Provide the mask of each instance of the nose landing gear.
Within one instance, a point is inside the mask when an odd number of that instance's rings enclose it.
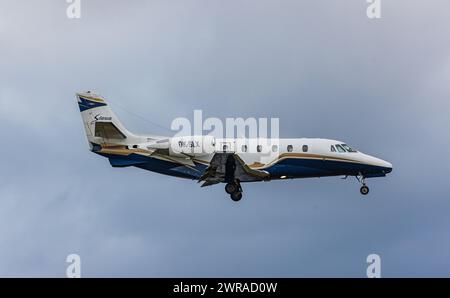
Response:
[[[363,185],[360,189],[360,193],[363,195],[367,195],[369,192],[369,188],[365,185]]]
[[[366,187],[365,178],[360,172],[360,174],[356,176],[356,178],[361,184],[362,182],[362,185],[360,189],[360,193],[363,195],[367,195],[369,192],[369,188],[367,185]]]
[[[227,183],[225,187],[225,191],[229,194],[231,199],[236,202],[241,200],[242,198],[242,189],[238,180],[234,182],[230,183]]]

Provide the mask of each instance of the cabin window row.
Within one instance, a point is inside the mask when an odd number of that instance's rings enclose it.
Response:
[[[304,152],[308,152],[309,148],[308,145],[303,145],[302,147],[302,151]],[[289,152],[293,152],[293,148],[294,149],[292,145],[288,145],[287,147],[287,151]]]
[[[278,146],[273,144],[271,148],[272,152],[277,152],[278,150]],[[303,145],[302,147],[302,151],[304,152],[308,152],[309,148],[308,145]],[[263,145],[257,145],[256,150],[258,153],[262,152],[263,147],[261,146]],[[246,145],[242,145],[241,150],[243,152],[247,152],[248,150],[248,146]],[[289,145],[286,147],[287,151],[288,152],[293,152],[293,145]]]

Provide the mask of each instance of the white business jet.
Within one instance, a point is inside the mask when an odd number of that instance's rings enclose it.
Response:
[[[241,186],[242,182],[268,181],[282,179],[337,176],[355,176],[362,185],[360,189],[361,194],[366,195],[370,192],[364,179],[375,177],[383,177],[392,171],[391,163],[355,150],[342,141],[313,138],[281,139],[219,139],[209,136],[164,137],[151,135],[137,135],[130,132],[123,126],[102,97],[90,92],[76,93],[81,114],[91,151],[107,158],[113,167],[127,167],[132,166],[151,171],[176,177],[192,179],[202,183],[203,187],[225,182],[225,190],[234,202],[241,200],[243,191]]]

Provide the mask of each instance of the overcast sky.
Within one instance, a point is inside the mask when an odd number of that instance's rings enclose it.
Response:
[[[214,276],[300,277],[305,276],[366,276],[367,255],[374,253],[381,255],[382,276],[450,276],[450,202],[448,193],[450,105],[450,4],[447,0],[382,0],[382,19],[367,19],[365,0],[281,0],[189,0],[131,1],[81,0],[81,19],[68,19],[64,0],[26,1],[0,0],[0,123],[2,134],[0,150],[0,276],[65,276],[67,254],[77,253],[81,256],[83,276],[205,277]],[[395,169],[388,177],[367,180],[372,192],[366,197],[361,197],[356,179],[323,178],[244,184],[244,199],[238,203],[231,201],[221,185],[201,189],[195,181],[179,179],[133,168],[112,169],[106,159],[89,152],[74,92],[93,89],[112,101],[116,113],[130,130],[141,133],[169,134],[153,122],[167,128],[175,117],[193,117],[193,109],[202,109],[205,117],[280,117],[280,137],[319,137],[343,140],[361,151],[390,161]],[[136,113],[150,121],[144,121],[130,112]]]

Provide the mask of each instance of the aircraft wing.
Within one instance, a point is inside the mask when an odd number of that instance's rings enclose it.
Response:
[[[211,160],[210,165],[199,180],[199,182],[205,181],[204,182],[201,187],[213,185],[222,182],[233,180],[239,180],[240,182],[259,181],[265,180],[270,175],[266,171],[251,169],[239,156],[234,153],[218,152],[213,157]]]

